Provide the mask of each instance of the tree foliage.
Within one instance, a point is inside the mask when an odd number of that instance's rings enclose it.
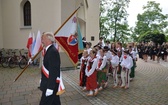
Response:
[[[139,42],[150,42],[151,41],[157,44],[163,44],[161,43],[166,42],[166,36],[164,34],[160,34],[160,33],[156,31],[157,32],[151,32],[150,31],[146,32],[146,33],[141,35],[139,39]]]
[[[150,32],[156,32],[156,31],[160,33],[161,33],[165,32],[163,31],[167,26],[168,22],[167,24],[167,20],[168,16],[163,14],[162,13],[162,9],[158,6],[160,6],[160,4],[155,2],[156,1],[148,1],[146,6],[143,6],[143,8],[144,12],[142,14],[138,14],[137,19],[138,21],[136,22],[136,26],[134,30],[136,34],[141,36],[142,35],[149,31]]]
[[[142,41],[142,39],[146,41],[148,38],[149,37],[156,37],[157,35],[161,35],[163,34],[168,40],[168,28],[167,30],[168,23],[167,18],[168,20],[168,15],[166,14],[165,16],[162,12],[162,9],[160,8],[160,4],[155,2],[156,1],[148,1],[146,6],[145,4],[142,9],[145,11],[142,13],[137,15],[137,19],[136,26],[134,27],[129,28],[127,18],[129,14],[127,13],[126,9],[129,5],[130,0],[100,0],[100,33],[99,35],[105,38],[109,38],[109,35],[111,41],[115,42],[119,41],[123,43],[125,42],[136,41]],[[148,37],[145,35],[149,35]],[[160,43],[162,42],[157,41]],[[148,39],[151,40],[151,38]],[[150,31],[150,35],[149,33]]]
[[[107,4],[105,1],[106,0],[101,0],[100,3],[100,19],[99,23],[100,29],[99,36],[101,37],[105,37],[106,39],[108,34],[109,36],[109,32],[108,29],[106,25],[108,21],[108,19],[104,14],[106,11],[105,7],[103,6]]]
[[[112,36],[110,37],[113,42],[120,41],[120,42],[124,42],[124,41],[129,39],[128,36],[130,35],[129,30],[129,28],[127,20],[128,14],[126,10],[126,8],[127,8],[130,1],[128,0],[101,0],[100,13],[101,11],[100,16],[100,36],[102,36],[106,38],[110,35]]]

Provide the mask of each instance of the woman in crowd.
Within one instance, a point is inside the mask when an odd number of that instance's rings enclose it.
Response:
[[[133,62],[132,58],[129,54],[129,52],[130,51],[126,50],[125,49],[123,59],[120,65],[122,66],[121,75],[121,82],[122,80],[121,88],[123,88],[128,89],[129,87],[130,79],[130,75],[129,77],[131,70],[132,65],[133,67]]]
[[[80,60],[81,63],[80,68],[80,84],[79,85],[84,89],[82,90],[86,90],[86,77],[87,79],[85,72],[86,66],[88,59],[88,51],[86,50],[84,50],[82,58]]]
[[[113,88],[116,88],[118,85],[118,75],[117,74],[119,62],[119,58],[117,54],[116,50],[111,50],[112,54],[111,65],[113,73],[113,78],[114,84]]]
[[[95,97],[98,93],[98,91],[97,86],[98,88],[97,79],[97,73],[96,69],[97,67],[98,61],[96,57],[96,51],[95,50],[91,50],[89,54],[90,57],[89,57],[85,71],[86,77],[87,75],[86,88],[89,92],[87,95],[88,96],[94,96],[95,94]]]
[[[100,56],[98,56],[98,61],[97,72],[98,70],[97,75],[97,81],[100,87],[99,86],[99,91],[103,89],[103,87],[107,80],[107,77],[106,76],[108,68],[107,67],[107,58],[104,54],[104,50],[103,49],[100,49],[99,53],[100,51]]]
[[[145,44],[142,49],[143,60],[146,62],[147,62],[149,51],[148,47],[148,43],[145,43]]]

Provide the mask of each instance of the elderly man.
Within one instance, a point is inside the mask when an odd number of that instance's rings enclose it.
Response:
[[[60,95],[56,95],[57,91],[58,91],[59,83],[56,82],[57,77],[60,77],[60,57],[59,53],[53,44],[55,41],[54,35],[50,32],[46,32],[42,34],[41,40],[44,46],[46,51],[45,52],[43,62],[41,75],[42,75],[41,79],[40,90],[42,91],[41,102],[40,100],[40,105],[59,105],[61,104],[59,96]]]

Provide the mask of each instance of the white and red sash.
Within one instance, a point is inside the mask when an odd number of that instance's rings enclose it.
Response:
[[[57,91],[56,95],[60,95],[64,93],[65,91],[65,87],[63,83],[61,70],[60,72],[60,77],[57,77],[56,82],[57,83],[59,83],[58,91]],[[43,64],[42,65],[42,72],[48,79],[49,77],[49,71],[45,68]]]

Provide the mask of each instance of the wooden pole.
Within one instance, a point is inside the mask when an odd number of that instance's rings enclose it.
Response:
[[[80,7],[80,6],[66,19],[66,20],[57,30],[54,34],[55,36],[58,32],[66,23],[78,10]],[[27,64],[21,72],[16,78],[14,81],[14,82],[18,80],[19,76],[20,77],[30,64]],[[39,53],[44,49],[42,47],[37,54],[32,58],[32,61],[36,58]]]
[[[28,63],[20,73],[16,78],[14,81],[15,82],[22,74],[27,68],[30,64]],[[32,62],[34,60],[43,49],[42,47],[37,54],[32,58]]]

